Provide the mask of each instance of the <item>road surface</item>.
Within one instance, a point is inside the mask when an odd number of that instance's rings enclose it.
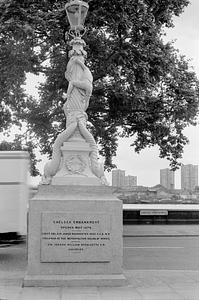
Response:
[[[199,237],[182,237],[178,236],[168,237],[159,237],[124,237],[124,269],[133,269],[142,270],[146,269],[155,270],[199,270]]]

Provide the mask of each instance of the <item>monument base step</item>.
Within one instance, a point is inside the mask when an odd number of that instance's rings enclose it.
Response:
[[[77,186],[75,185],[82,186],[102,186],[101,180],[99,178],[92,176],[94,177],[72,176],[64,176],[62,177],[57,175],[52,178],[52,180],[51,185],[56,186]]]
[[[81,287],[98,286],[122,286],[126,284],[126,279],[124,275],[122,274],[100,275],[97,275],[91,274],[93,275],[26,275],[24,279],[23,286],[26,287],[59,287],[64,286],[69,287],[73,287],[77,286]]]

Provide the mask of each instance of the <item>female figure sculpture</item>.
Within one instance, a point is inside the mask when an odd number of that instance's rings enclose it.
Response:
[[[98,162],[98,151],[97,146],[94,139],[92,135],[88,130],[86,126],[86,122],[88,118],[86,112],[92,92],[92,85],[93,79],[92,75],[90,71],[84,62],[84,58],[85,52],[82,47],[82,40],[77,38],[73,42],[73,48],[70,52],[71,57],[67,65],[65,76],[69,83],[66,97],[67,99],[63,107],[66,118],[66,128],[56,139],[53,148],[52,160],[44,166],[44,173],[42,181],[42,184],[50,184],[52,178],[58,171],[60,165],[61,159],[61,147],[73,134],[77,129],[81,135],[89,144],[91,148],[90,158],[91,164],[91,170],[94,175],[101,179],[102,184],[107,184],[104,174],[103,166]]]

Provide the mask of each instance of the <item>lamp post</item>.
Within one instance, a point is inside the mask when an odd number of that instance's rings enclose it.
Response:
[[[65,5],[66,12],[70,25],[69,34],[73,37],[69,44],[72,48],[69,52],[69,59],[65,73],[65,77],[68,82],[68,89],[63,108],[66,118],[66,128],[63,132],[59,134],[55,141],[53,148],[52,159],[44,168],[43,184],[71,184],[70,176],[77,176],[75,183],[79,185],[91,184],[92,181],[94,185],[108,184],[104,174],[104,167],[103,163],[99,163],[97,146],[93,136],[89,131],[87,127],[87,122],[88,118],[86,111],[89,105],[89,101],[92,94],[93,84],[93,78],[89,69],[85,64],[85,59],[88,53],[84,50],[85,42],[81,37],[83,36],[85,32],[84,23],[89,7],[86,2],[78,0],[72,0]],[[70,147],[74,147],[73,155],[68,153]],[[85,147],[88,148],[85,153]]]
[[[85,20],[88,10],[89,6],[86,2],[78,0],[73,0],[71,1],[65,5],[65,8],[68,20],[70,24],[70,28],[69,33],[74,37],[80,36],[80,37],[85,33],[81,34],[82,31],[85,31],[84,24]]]
[[[24,282],[24,286],[100,286],[116,286],[125,284],[125,278],[122,272],[122,202],[111,193],[111,189],[101,186],[108,184],[104,175],[103,164],[99,164],[97,146],[93,137],[87,127],[87,116],[86,112],[92,92],[93,77],[85,62],[84,41],[80,38],[85,31],[83,25],[88,5],[81,1],[73,0],[65,6],[71,23],[70,33],[73,38],[70,43],[72,49],[69,53],[69,60],[67,64],[65,75],[68,85],[66,100],[63,107],[66,118],[66,128],[57,137],[53,145],[52,158],[45,166],[41,184],[50,186],[40,187],[34,198],[30,200],[29,210],[28,241],[28,270]],[[61,226],[64,224],[73,226]]]
[[[86,2],[79,0],[70,0],[65,6],[66,14],[68,19],[69,25],[70,23],[69,35],[71,35],[73,39],[69,43],[72,48],[73,49],[69,51],[69,57],[76,56],[80,57],[81,56],[86,57],[87,55],[86,51],[82,48],[86,45],[82,37],[85,33],[86,29],[85,30],[84,24],[87,14],[89,7],[89,6]]]

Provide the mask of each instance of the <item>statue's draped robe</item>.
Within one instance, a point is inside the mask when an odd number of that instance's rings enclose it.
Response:
[[[66,77],[70,77],[70,81],[78,81],[82,82],[82,86],[84,83],[84,88],[80,88],[75,86],[73,86],[71,93],[68,98],[65,104],[64,105],[64,109],[67,117],[68,112],[73,111],[78,111],[85,112],[88,106],[88,101],[86,101],[87,97],[86,98],[87,90],[88,89],[92,90],[92,76],[90,72],[87,68],[83,69],[81,65],[79,63],[71,61],[72,62],[69,62],[68,70],[65,72],[70,74]],[[68,90],[70,88],[70,84],[69,83],[69,87]]]

